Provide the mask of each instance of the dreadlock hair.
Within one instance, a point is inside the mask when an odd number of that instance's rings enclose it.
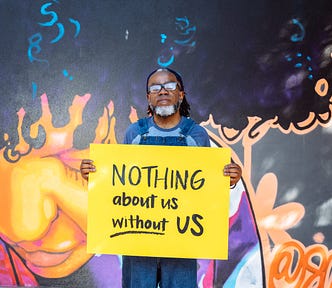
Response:
[[[184,92],[184,96],[181,105],[180,103],[179,111],[181,116],[188,117],[190,116],[190,105],[187,101],[185,95],[186,97],[186,94],[184,90],[184,87],[182,78],[179,73],[169,68],[158,68],[153,71],[148,75],[146,83],[146,92],[149,93],[148,88],[148,83],[151,76],[157,72],[162,71],[166,71],[174,75],[176,78],[179,84],[179,89]],[[148,115],[152,115],[154,113],[148,104],[147,113]]]

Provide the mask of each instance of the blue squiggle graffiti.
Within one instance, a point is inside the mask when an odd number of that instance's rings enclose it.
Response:
[[[41,15],[47,16],[51,16],[50,20],[46,22],[38,22],[39,25],[43,27],[49,27],[56,26],[58,30],[58,33],[56,37],[50,41],[51,45],[59,41],[63,38],[65,31],[64,25],[58,21],[59,18],[56,12],[52,10],[48,10],[46,9],[53,5],[54,4],[49,2],[47,3],[46,3],[41,6],[40,11]],[[35,49],[37,54],[41,52],[41,47],[39,44],[42,40],[42,38],[41,33],[37,33],[35,34],[29,38],[29,41],[30,45],[28,49],[28,55],[30,62],[33,62],[33,60],[40,61],[39,59],[35,58],[32,54],[32,48],[37,48],[37,50]],[[81,29],[80,22],[72,18],[68,18],[69,22],[73,24],[75,27],[76,32],[75,33],[74,38],[76,38],[79,34]],[[36,41],[32,42],[37,36],[38,38],[38,42],[36,42]],[[58,3],[60,2],[56,1],[54,2]],[[37,47],[36,43],[39,45]]]
[[[191,47],[195,46],[196,42],[192,39],[195,37],[196,31],[196,26],[190,26],[189,19],[188,21],[187,17],[183,17],[185,18],[176,18],[176,22],[177,30],[180,30],[179,34],[182,35],[189,35],[189,37],[188,39],[180,40],[174,40],[175,43],[180,45],[187,46],[191,46]]]
[[[52,18],[50,21],[42,23],[41,22],[37,23],[41,26],[45,26],[48,27],[52,26],[57,22],[58,18],[57,13],[53,11],[47,11],[46,9],[54,3],[45,3],[45,4],[41,6],[40,11],[41,14],[46,16],[51,14]]]
[[[30,45],[29,46],[27,54],[28,54],[28,58],[31,63],[35,61],[48,63],[48,61],[43,59],[39,59],[35,57],[32,55],[33,53],[38,54],[41,52],[40,42],[43,40],[42,36],[40,33],[36,33],[29,38],[28,39]]]
[[[76,29],[76,34],[75,32],[74,38],[75,38],[79,35],[81,27],[80,24],[80,22],[74,19],[70,18],[69,17],[69,22],[75,25]]]
[[[294,62],[294,68],[298,68],[298,69],[302,68],[306,68],[309,74],[308,74],[307,78],[311,80],[313,79],[313,75],[312,73],[313,69],[311,65],[311,60],[313,59],[309,56],[303,57],[303,55],[301,52],[297,52],[299,53],[296,53],[295,57],[288,55],[285,56],[286,61],[290,62]]]
[[[32,82],[32,95],[33,101],[36,97],[37,93],[37,84],[34,82]]]
[[[73,80],[73,76],[69,75],[68,71],[65,69],[63,70],[63,74],[66,78],[67,76],[69,80],[72,81]]]
[[[166,39],[167,39],[167,35],[162,33],[161,35],[160,33],[161,39],[161,43],[165,43]]]
[[[175,58],[174,54],[173,53],[167,61],[163,61],[163,56],[158,57],[157,64],[158,62],[158,65],[164,68],[169,66],[174,62]],[[174,50],[172,48],[174,47],[171,47],[170,50]]]
[[[52,43],[53,44],[57,42],[63,37],[64,33],[64,27],[62,23],[56,23],[59,32],[57,37],[50,41],[50,43]]]
[[[291,39],[292,42],[299,42],[303,40],[305,36],[305,30],[302,24],[296,19],[292,19],[292,24],[296,25],[300,30],[300,31],[299,35],[298,33],[293,34],[290,39]]]
[[[41,7],[40,12],[41,14],[46,16],[51,15],[52,17],[50,21],[44,22],[40,22],[38,23],[40,26],[49,27],[56,25],[58,29],[58,35],[52,40],[49,42],[53,44],[57,42],[64,36],[65,30],[64,26],[62,23],[58,22],[58,16],[56,12],[54,11],[48,11],[47,8],[54,4],[52,3],[46,3]],[[75,38],[77,37],[80,32],[80,22],[72,18],[68,18],[69,22],[75,25],[76,31],[74,37]]]
[[[162,67],[166,67],[170,65],[175,61],[175,57],[174,52],[175,51],[174,46],[178,47],[177,51],[183,50],[183,47],[187,47],[191,48],[196,46],[196,42],[194,39],[196,32],[196,26],[192,25],[187,17],[176,17],[175,26],[176,24],[177,36],[181,39],[176,39],[172,41],[168,49],[164,50],[163,55],[159,56],[157,60],[158,65]],[[166,43],[166,39],[168,38],[165,33],[160,34],[161,40],[162,45]]]
[[[57,28],[58,32],[56,37],[49,42],[52,44],[54,44],[60,41],[63,37],[65,33],[65,27],[61,22],[57,22],[59,18],[57,13],[49,8],[54,4],[50,2],[47,2],[40,7],[40,14],[51,18],[45,22],[38,22],[38,26],[39,25],[43,27],[51,27],[55,26]],[[45,59],[41,59],[34,56],[42,52],[41,43],[43,41],[43,37],[41,33],[36,33],[28,38],[29,44],[28,50],[27,52],[28,58],[31,63],[35,61],[40,62],[44,62],[48,64],[50,63]],[[72,18],[69,18],[68,21],[75,26],[75,30],[74,39],[79,35],[81,28],[80,22]],[[35,98],[37,93],[37,84],[34,82],[32,82],[32,97]],[[69,80],[73,80],[73,77],[68,75],[67,70],[63,70],[63,75],[69,79]],[[53,2],[59,4],[59,1],[53,0]]]

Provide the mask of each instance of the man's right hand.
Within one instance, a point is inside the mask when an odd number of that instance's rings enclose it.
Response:
[[[88,181],[89,173],[91,172],[95,172],[96,170],[96,168],[93,163],[93,160],[88,159],[84,159],[81,161],[80,170],[81,176],[86,180]]]

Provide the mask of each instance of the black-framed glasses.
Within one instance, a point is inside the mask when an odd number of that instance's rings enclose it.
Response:
[[[163,88],[168,91],[172,91],[176,90],[178,83],[176,82],[167,82],[169,83],[159,84],[154,84],[148,87],[148,92],[151,93],[159,93],[161,90]]]

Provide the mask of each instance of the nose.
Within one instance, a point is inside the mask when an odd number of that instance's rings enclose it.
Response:
[[[164,88],[166,87],[162,87],[159,92],[159,94],[167,94],[170,92]]]
[[[87,193],[82,193],[82,188],[66,176],[68,173],[60,160],[52,157],[45,158],[27,157],[14,167],[0,164],[0,175],[8,175],[7,178],[11,179],[7,189],[5,189],[0,202],[0,233],[5,235],[14,242],[26,241],[30,241],[41,238],[47,230],[52,222],[56,219],[59,207],[77,223],[84,232],[86,229]],[[74,199],[80,202],[78,205],[72,201],[69,199]]]

